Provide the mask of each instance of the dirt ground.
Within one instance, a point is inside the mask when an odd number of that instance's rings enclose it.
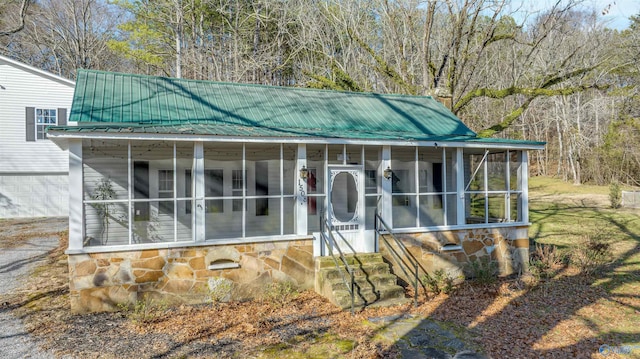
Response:
[[[640,305],[636,297],[616,299],[606,287],[597,284],[601,278],[583,274],[571,267],[559,267],[554,278],[533,280],[529,277],[517,278],[501,278],[494,283],[484,284],[465,282],[450,294],[428,295],[421,293],[419,307],[415,308],[410,304],[397,307],[359,311],[353,316],[339,309],[311,290],[277,299],[166,308],[163,303],[151,303],[113,313],[74,315],[69,312],[67,262],[64,253],[67,243],[66,232],[59,232],[60,246],[49,253],[47,264],[34,271],[22,288],[11,295],[0,298],[1,305],[23,319],[28,330],[36,337],[43,348],[76,358],[336,358],[398,358],[400,351],[396,343],[380,339],[386,324],[374,323],[368,319],[389,316],[411,315],[437,321],[493,358],[603,358],[598,349],[605,345],[639,341],[640,335],[632,328],[621,333],[616,331],[616,324],[638,316]],[[47,232],[47,222],[0,221],[0,246],[14,246],[35,233]],[[609,199],[602,195],[552,195],[553,201],[568,202],[581,206],[606,208]],[[548,200],[552,197],[533,193],[531,201]],[[638,357],[611,353],[607,358]]]
[[[0,248],[8,248],[22,245],[30,239],[40,237],[46,237],[51,235],[55,235],[59,232],[67,230],[69,221],[65,218],[54,218],[42,218],[34,219],[30,218],[20,219],[0,219]]]

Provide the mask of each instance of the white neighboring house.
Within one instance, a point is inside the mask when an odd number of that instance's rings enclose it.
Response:
[[[47,138],[45,128],[50,125],[66,125],[72,101],[75,83],[69,80],[0,55],[0,218],[59,216],[68,216],[68,152],[58,147]]]

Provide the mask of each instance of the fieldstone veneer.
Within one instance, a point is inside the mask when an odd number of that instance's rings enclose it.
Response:
[[[444,269],[451,278],[459,278],[469,263],[477,260],[490,261],[496,263],[500,275],[506,275],[528,271],[529,251],[528,226],[522,227],[484,228],[410,234],[396,234],[396,237],[404,243],[410,255],[414,257],[425,271],[431,274],[440,269]],[[413,283],[413,279],[409,280],[390,253],[384,242],[380,240],[380,249],[385,259],[391,263],[393,272],[409,283]],[[447,250],[447,245],[458,246],[459,249]],[[392,239],[388,238],[389,243],[393,243]]]
[[[171,303],[204,303],[210,298],[211,286],[226,280],[233,282],[233,289],[229,298],[240,300],[259,296],[266,284],[275,281],[291,281],[303,289],[314,287],[314,268],[312,240],[272,242],[233,245],[226,245],[180,248],[69,255],[70,294],[71,308],[74,312],[93,312],[115,310],[119,304],[131,304],[141,300],[162,300]],[[208,266],[213,263],[237,263],[240,267],[220,270],[209,270]]]

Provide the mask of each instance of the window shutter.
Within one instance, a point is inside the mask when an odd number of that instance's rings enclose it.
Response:
[[[67,124],[67,118],[66,113],[67,115],[67,109],[65,108],[58,108],[57,111],[58,116],[57,123],[58,126],[66,126]]]
[[[34,141],[36,140],[35,135],[35,108],[33,107],[27,107],[26,110],[26,141]]]

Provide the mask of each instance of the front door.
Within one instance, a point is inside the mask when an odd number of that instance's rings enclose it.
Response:
[[[364,242],[365,210],[364,183],[364,176],[362,166],[329,166],[328,211],[328,221],[333,233],[334,238],[342,251],[346,253],[364,252],[366,247]]]

